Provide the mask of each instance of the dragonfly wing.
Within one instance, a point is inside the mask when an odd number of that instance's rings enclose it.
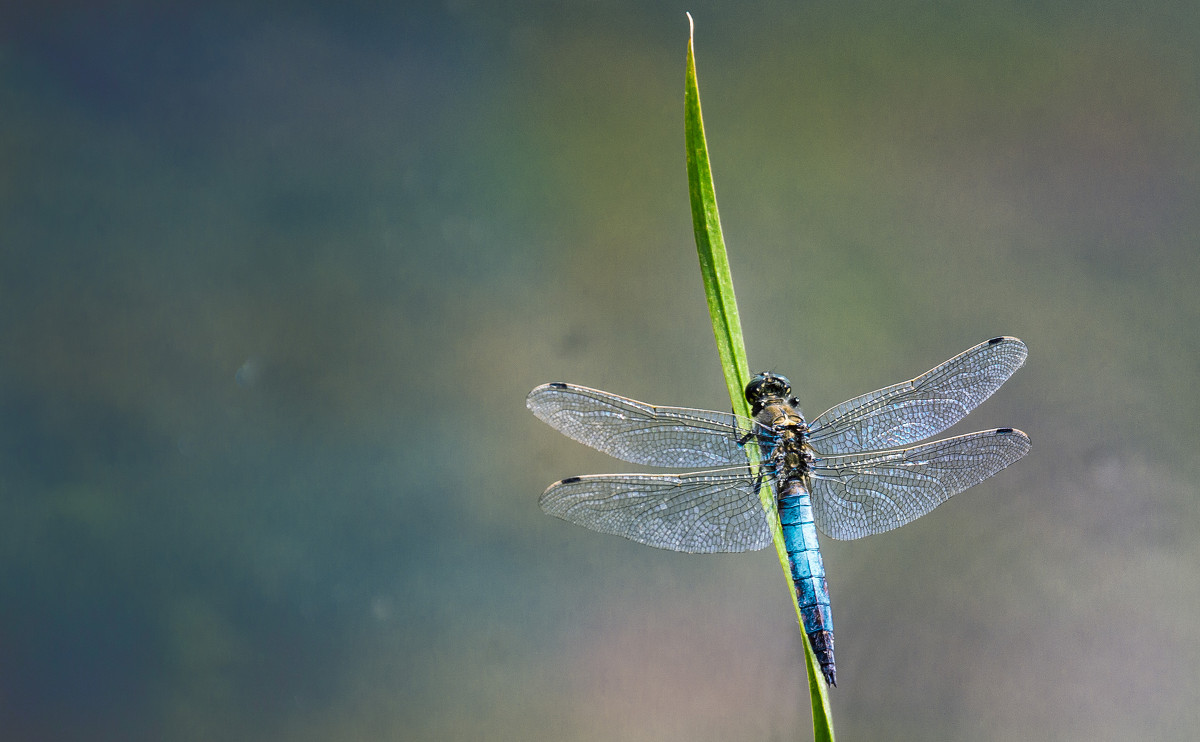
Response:
[[[760,549],[771,543],[772,538],[749,466],[729,470],[676,474],[639,474],[582,476],[565,479],[550,486],[540,499],[541,508],[547,513],[599,532],[618,535],[654,547],[692,553],[736,552]]]
[[[975,346],[914,379],[877,390],[840,404],[822,414],[810,424],[809,442],[815,450],[825,454],[842,454],[885,449],[908,445],[937,434],[957,422],[996,391],[1025,361],[1028,350],[1022,341],[1011,337],[997,337]]]
[[[1019,429],[1003,428],[941,440],[901,450],[818,458],[810,471],[810,490],[814,505],[815,523],[822,532],[835,539],[847,540],[892,530],[926,514],[954,495],[986,479],[1018,460],[1030,450],[1029,437]]]
[[[728,413],[677,407],[657,407],[606,392],[566,383],[557,382],[538,386],[527,396],[527,406],[538,417],[570,438],[622,460],[637,464],[666,467],[718,467],[745,464],[748,458],[739,443],[749,431],[758,427],[756,422]]]

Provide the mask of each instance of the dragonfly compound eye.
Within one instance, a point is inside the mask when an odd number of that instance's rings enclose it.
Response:
[[[753,405],[762,399],[769,397],[786,397],[791,391],[790,383],[787,378],[780,375],[765,372],[757,375],[748,383],[745,392],[746,399]]]

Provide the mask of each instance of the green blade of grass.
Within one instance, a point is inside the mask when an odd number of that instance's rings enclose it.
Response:
[[[694,58],[692,33],[689,33],[685,95],[685,133],[689,190],[695,237],[705,291],[723,371],[734,410],[739,414],[750,417],[750,410],[743,391],[750,377],[731,274],[721,229],[702,120]],[[763,507],[768,516],[778,557],[783,570],[802,633],[806,659],[815,740],[833,742],[834,736],[828,693],[818,662],[803,631],[803,621],[793,584],[781,528],[778,521],[772,488],[764,484],[760,492]],[[747,451],[756,466],[759,452],[754,446],[747,446]]]

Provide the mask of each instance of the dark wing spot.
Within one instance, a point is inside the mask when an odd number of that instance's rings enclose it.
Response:
[[[576,482],[580,481],[580,477],[571,477],[561,480],[560,483],[564,485],[576,483]]]
[[[1004,339],[1004,337],[997,337],[989,340],[989,345],[993,345],[1002,342]]]
[[[565,389],[569,388],[569,385],[563,382],[552,382],[547,385],[557,389]]]
[[[995,433],[999,435],[1012,434],[1015,430],[1012,428],[1000,428],[996,429]]]

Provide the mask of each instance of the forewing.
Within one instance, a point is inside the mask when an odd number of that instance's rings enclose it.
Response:
[[[810,424],[809,444],[821,454],[844,454],[885,449],[908,445],[937,434],[957,422],[996,391],[1024,362],[1027,356],[1027,348],[1020,340],[1010,337],[998,337],[975,346],[914,379],[877,390],[840,404],[822,414]]]
[[[618,535],[654,547],[692,553],[735,552],[762,549],[771,542],[772,536],[748,466],[728,470],[671,475],[636,474],[571,477],[551,485],[540,499],[541,508],[547,513],[599,532]]]
[[[822,532],[835,539],[853,539],[894,529],[924,515],[954,495],[988,478],[1024,456],[1030,449],[1029,437],[1020,430],[1004,428],[955,437],[895,451],[818,458],[810,471],[810,490],[814,505],[815,523]]]
[[[527,396],[527,406],[538,417],[572,439],[627,462],[659,467],[716,467],[745,464],[748,458],[738,443],[757,423],[730,413],[676,407],[657,407],[603,391],[557,382],[538,386]]]

